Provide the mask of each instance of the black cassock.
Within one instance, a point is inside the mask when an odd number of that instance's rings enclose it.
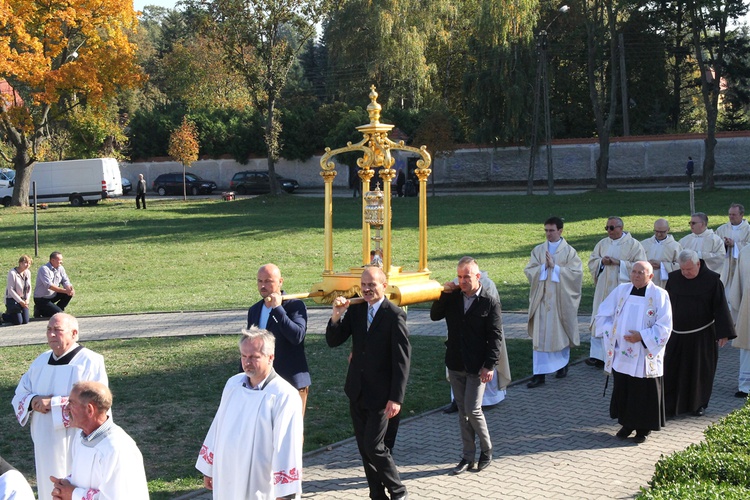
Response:
[[[670,273],[665,289],[669,293],[673,315],[673,331],[666,347],[665,356],[664,383],[666,414],[667,418],[688,412],[694,412],[703,407],[707,407],[711,394],[718,358],[717,340],[723,338],[732,339],[736,336],[719,274],[710,270],[701,258],[699,274],[693,279],[686,279],[679,270]]]

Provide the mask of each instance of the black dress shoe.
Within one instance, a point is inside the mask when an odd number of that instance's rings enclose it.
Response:
[[[616,434],[616,438],[623,440],[628,438],[633,431],[634,430],[623,426]]]
[[[701,406],[695,411],[693,413],[694,416],[698,416],[699,417],[704,416],[705,411],[705,407]]]
[[[482,452],[479,459],[477,466],[476,472],[480,472],[486,468],[491,464],[492,460],[492,451]]]
[[[738,391],[734,394],[735,397],[740,398],[747,398],[748,396],[748,392]]]
[[[456,403],[454,399],[443,411],[443,413],[448,414],[450,414],[458,412],[458,408]]]
[[[568,365],[565,365],[564,367],[558,370],[557,371],[555,377],[559,379],[564,378],[567,376],[568,372]]]
[[[604,361],[600,360],[596,358],[590,358],[585,361],[585,365],[586,364],[589,366],[595,367],[600,369],[604,367]]]
[[[391,500],[408,500],[408,492],[404,492],[402,495],[397,496],[393,496],[392,495]]]
[[[650,435],[651,431],[649,430],[637,430],[635,436],[633,440],[636,444],[640,444],[646,441],[647,437]]]
[[[546,375],[543,374],[539,375],[533,375],[532,379],[527,383],[527,387],[530,388],[534,388],[539,386],[545,383],[545,376]]]
[[[458,464],[452,471],[452,475],[459,475],[469,470],[473,469],[474,465],[474,462],[469,461],[463,458]]]

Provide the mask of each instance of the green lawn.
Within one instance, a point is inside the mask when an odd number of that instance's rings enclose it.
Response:
[[[277,199],[262,197],[232,202],[210,200],[180,201],[150,200],[148,211],[136,211],[130,199],[76,209],[60,204],[38,212],[40,255],[33,267],[43,264],[52,250],[60,250],[77,293],[68,311],[78,316],[137,312],[244,308],[256,301],[255,272],[264,262],[278,263],[284,275],[286,292],[303,292],[320,279],[323,263],[323,199],[284,196]],[[640,239],[650,236],[654,218],[668,217],[677,238],[688,233],[688,193],[594,193],[548,196],[473,196],[429,198],[429,268],[440,283],[454,277],[456,261],[463,255],[473,255],[496,282],[506,311],[526,310],[529,289],[523,271],[532,247],[543,240],[542,222],[552,214],[566,219],[565,236],[585,261],[597,241],[605,236],[604,222],[610,214],[624,217],[626,229]],[[137,439],[146,459],[153,499],[172,498],[201,484],[193,462],[217,405],[224,382],[237,368],[236,337],[218,337],[106,341],[86,344],[105,356],[115,396],[115,419]],[[305,450],[315,449],[351,435],[343,385],[347,348],[329,349],[320,336],[311,336],[307,346],[313,380],[306,418]],[[415,337],[413,366],[403,415],[415,415],[447,403],[448,387],[445,381],[442,339]],[[361,202],[347,198],[334,200],[334,256],[336,270],[345,270],[359,262]],[[33,215],[30,209],[0,209],[0,264],[9,269],[23,252],[33,255]],[[409,271],[417,266],[417,200],[413,198],[393,199],[393,262]],[[0,416],[3,432],[0,454],[32,477],[33,461],[28,430],[19,428],[10,409]],[[44,346],[0,348],[0,399],[9,402],[20,376]],[[748,199],[749,191],[721,190],[709,193],[696,192],[696,208],[708,213],[713,228],[726,221],[729,203]],[[514,380],[531,374],[531,342],[519,339],[508,344]],[[593,286],[587,273],[580,312],[590,312]],[[572,352],[573,360],[586,354],[584,346]],[[0,333],[13,334],[9,326]]]

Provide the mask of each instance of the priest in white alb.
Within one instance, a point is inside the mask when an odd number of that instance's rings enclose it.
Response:
[[[544,384],[546,374],[556,372],[556,378],[564,378],[567,374],[570,355],[570,347],[579,345],[580,341],[578,326],[578,309],[580,302],[583,272],[582,263],[576,251],[562,236],[564,221],[558,217],[551,217],[544,222],[546,241],[532,249],[530,260],[524,271],[530,285],[528,320],[528,333],[533,341],[533,378],[527,385],[529,389]]]
[[[672,312],[668,292],[652,283],[653,269],[647,261],[636,262],[631,272],[631,283],[621,284],[600,304],[595,317],[595,336],[603,338],[606,355],[604,372],[613,376],[613,388],[610,406],[610,418],[616,418],[622,427],[615,435],[620,439],[626,439],[635,431],[634,443],[643,443],[652,431],[659,430],[666,424],[663,383],[665,349],[672,329]]]
[[[699,258],[704,261],[709,270],[721,274],[725,258],[725,250],[724,241],[713,230],[708,228],[708,216],[702,212],[696,212],[691,216],[690,225],[691,233],[679,240],[679,243],[683,250],[692,250],[696,252]]]
[[[720,274],[722,282],[727,292],[732,288],[732,283],[737,274],[737,262],[740,251],[750,242],[750,224],[743,218],[744,214],[744,206],[738,203],[732,203],[728,210],[729,221],[718,228],[716,234],[723,240],[726,250],[723,268]]]
[[[70,314],[58,313],[51,317],[47,325],[47,342],[51,349],[43,353],[33,361],[28,370],[22,377],[16,389],[12,404],[18,422],[23,426],[30,422],[31,434],[34,445],[37,485],[39,498],[47,499],[51,498],[50,476],[63,477],[68,473],[72,464],[72,441],[76,431],[70,424],[63,411],[73,385],[78,381],[90,380],[108,383],[103,357],[78,344],[78,321]]]
[[[735,278],[732,282],[731,289],[727,290],[728,301],[737,336],[732,342],[732,346],[739,349],[740,355],[740,361],[738,379],[738,390],[734,396],[741,398],[747,398],[750,391],[750,245],[746,247],[739,253]]]
[[[640,242],[624,231],[624,223],[620,217],[609,217],[605,226],[608,236],[599,241],[590,255],[588,267],[594,281],[595,286],[590,327],[592,334],[596,312],[601,302],[620,284],[630,282],[630,273],[635,262],[646,259],[646,254]],[[605,354],[601,340],[592,335],[590,347],[590,358],[585,362],[590,366],[603,367]]]
[[[275,372],[272,366],[275,348],[274,334],[254,327],[243,331],[239,344],[243,372],[230,378],[225,385],[218,410],[201,448],[196,467],[204,476],[204,486],[212,491],[215,500],[299,498],[301,494],[303,429],[302,406],[298,391]]]
[[[678,256],[682,249],[680,245],[669,232],[670,230],[667,219],[659,218],[654,223],[654,236],[641,241],[641,243],[647,255],[647,260],[652,266],[654,274],[652,281],[654,284],[663,288],[667,282],[669,273],[679,269]]]
[[[51,476],[49,480],[53,486],[52,493],[53,500],[149,500],[149,493],[142,455],[135,442],[124,430],[113,422],[109,412],[112,405],[112,394],[106,385],[92,381],[82,381],[74,385],[67,402],[66,411],[69,417],[71,426],[80,430],[74,438],[72,455],[73,459],[70,471],[66,478]]]

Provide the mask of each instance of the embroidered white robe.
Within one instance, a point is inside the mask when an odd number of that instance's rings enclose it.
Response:
[[[119,426],[112,424],[111,428],[104,434],[87,443],[83,440],[79,430],[74,440],[73,449],[73,464],[70,475],[66,478],[76,487],[71,498],[75,500],[149,500],[149,495],[142,455],[134,440]]]
[[[202,446],[196,465],[197,469],[206,476],[213,478],[213,498],[219,500],[247,499],[270,500],[292,494],[301,495],[303,424],[301,402],[298,391],[280,377],[275,375],[262,390],[253,390],[248,387],[246,373],[240,373],[229,379],[226,383],[218,410]]]
[[[602,338],[605,351],[605,362],[604,371],[609,374],[613,370],[634,377],[645,378],[663,377],[665,348],[672,330],[672,312],[668,292],[650,282],[647,286],[644,298],[630,295],[633,285],[629,283],[619,285],[600,305],[595,318],[595,336]],[[642,338],[642,342],[630,343],[623,338],[631,330],[637,330]]]
[[[48,365],[52,352],[48,350],[35,359],[18,384],[12,404],[18,422],[24,427],[31,420],[30,431],[34,446],[38,494],[40,499],[52,498],[52,484],[49,480],[49,476],[64,477],[69,473],[72,465],[72,440],[78,430],[68,426],[69,422],[62,412],[73,385],[80,381],[97,381],[107,385],[108,380],[102,356],[86,348],[82,348],[67,365]],[[52,395],[52,409],[48,414],[30,411],[30,400],[36,395],[43,396]]]

